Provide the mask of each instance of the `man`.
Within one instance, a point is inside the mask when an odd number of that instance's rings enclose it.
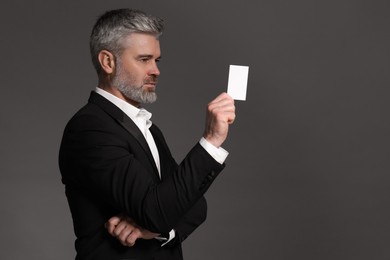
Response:
[[[65,128],[59,155],[59,163],[66,194],[72,215],[76,237],[76,259],[144,259],[169,260],[182,259],[181,242],[206,219],[206,202],[203,195],[223,168],[227,153],[221,146],[227,137],[228,125],[234,121],[235,115],[234,101],[226,93],[222,93],[208,105],[205,130],[200,142],[196,143],[180,165],[176,164],[160,131],[149,119],[151,114],[142,108],[141,104],[154,102],[156,98],[155,89],[160,72],[157,66],[160,56],[159,38],[163,28],[162,20],[138,11],[127,9],[108,11],[99,18],[94,27],[90,39],[90,45],[92,60],[98,75],[98,86],[91,94],[87,105],[75,114]]]

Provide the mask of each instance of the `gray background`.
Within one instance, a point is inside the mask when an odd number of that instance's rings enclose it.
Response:
[[[57,164],[58,148],[64,125],[74,112],[86,102],[90,91],[98,83],[88,53],[88,37],[96,17],[106,10],[121,7],[135,7],[162,17],[166,20],[167,29],[162,39],[163,60],[161,64],[162,76],[158,87],[159,101],[147,108],[153,113],[153,121],[162,128],[178,162],[202,135],[206,103],[226,89],[229,64],[250,65],[247,102],[237,102],[237,118],[225,147],[230,153],[226,168],[207,194],[209,209],[208,220],[183,245],[186,260],[205,259],[390,259],[390,166],[389,105],[390,61],[389,1],[372,0],[360,1],[345,0],[315,1],[311,0],[213,1],[49,1],[1,1],[0,32],[1,73],[0,198],[0,259],[70,259],[74,257],[72,224]]]

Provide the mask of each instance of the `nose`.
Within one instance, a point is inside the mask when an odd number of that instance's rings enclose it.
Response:
[[[160,70],[158,68],[156,61],[154,61],[151,66],[150,70],[149,71],[149,75],[159,76],[160,74]]]

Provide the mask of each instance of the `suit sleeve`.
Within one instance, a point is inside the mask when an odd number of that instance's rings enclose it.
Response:
[[[179,222],[176,226],[175,228],[176,234],[175,238],[172,242],[172,244],[181,243],[190,235],[206,220],[207,214],[207,205],[206,201],[204,197],[202,197],[187,213]]]
[[[168,245],[170,245],[183,242],[192,232],[206,220],[207,214],[207,204],[206,200],[203,195],[191,208],[185,215],[178,223],[174,228],[176,234],[175,239],[171,241]],[[159,129],[154,126],[153,131],[153,135],[155,135],[160,144],[163,148],[164,152],[162,156],[166,162],[170,162],[170,166],[174,169],[178,166],[173,157],[163,135]]]
[[[148,169],[138,160],[136,148],[130,146],[118,129],[110,127],[108,123],[98,117],[91,115],[83,115],[75,118],[69,123],[65,131],[60,153],[60,166],[65,184],[83,187],[95,196],[101,198],[109,205],[133,218],[135,222],[149,230],[161,233],[166,233],[177,226],[186,233],[191,233],[191,224],[185,225],[180,222],[202,197],[224,166],[215,161],[198,143],[194,146],[181,163],[174,169],[169,177],[159,184],[154,182]]]

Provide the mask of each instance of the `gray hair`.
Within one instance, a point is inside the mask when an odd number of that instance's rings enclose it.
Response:
[[[98,57],[99,52],[103,50],[111,51],[118,61],[120,54],[124,47],[121,42],[132,33],[136,32],[141,33],[145,33],[155,35],[157,39],[162,35],[164,25],[163,24],[163,20],[157,17],[154,17],[138,10],[126,9],[118,9],[109,11],[100,16],[94,26],[90,38],[90,51],[93,64],[99,76],[101,71],[101,69]]]

